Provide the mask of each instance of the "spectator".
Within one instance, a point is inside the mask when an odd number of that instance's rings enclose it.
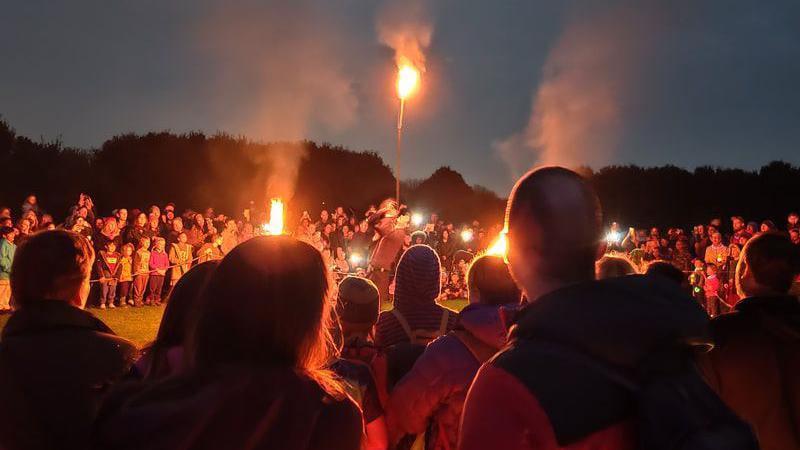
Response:
[[[108,385],[120,379],[128,370],[136,355],[136,349],[132,343],[115,335],[103,322],[83,310],[89,290],[89,280],[95,254],[90,244],[78,234],[66,231],[47,231],[35,235],[19,249],[13,263],[11,286],[17,310],[11,317],[2,332],[0,347],[0,388],[3,400],[0,404],[0,448],[12,449],[87,448],[93,421],[101,399]]]
[[[120,307],[128,305],[133,306],[134,302],[131,294],[131,286],[133,279],[133,260],[134,248],[132,244],[128,243],[122,246],[121,256],[119,260],[119,268],[118,294]]]
[[[96,263],[97,267],[96,272],[99,276],[99,282],[101,287],[100,308],[102,309],[115,307],[115,301],[117,284],[121,270],[120,259],[120,255],[117,251],[117,244],[112,240],[108,240],[105,245],[105,249],[101,250]],[[120,305],[124,305],[123,301]]]
[[[800,449],[800,425],[797,414],[800,408],[800,305],[797,298],[787,295],[793,278],[798,272],[798,252],[785,236],[770,232],[753,237],[744,247],[736,272],[736,287],[743,299],[736,304],[732,313],[717,317],[712,322],[716,345],[708,355],[701,355],[700,362],[709,383],[725,402],[739,415],[753,425],[762,450]]]
[[[228,219],[225,223],[225,228],[221,234],[222,241],[220,249],[224,255],[226,255],[231,252],[236,245],[238,245],[238,234],[236,222],[232,219]]]
[[[124,236],[127,228],[129,224],[128,223],[128,210],[124,208],[121,208],[113,211],[112,215],[116,218],[117,222],[117,228],[121,236]]]
[[[790,242],[795,245],[800,245],[800,229],[794,228],[789,230],[789,232]]]
[[[207,261],[220,260],[224,256],[220,248],[223,240],[221,236],[213,235],[213,241],[204,244],[198,249],[197,253],[198,263],[202,263]]]
[[[381,313],[376,326],[376,344],[386,347],[405,342],[414,344],[418,339],[429,341],[452,330],[457,320],[457,313],[437,305],[435,301],[440,293],[440,264],[436,253],[429,246],[417,245],[409,248],[402,256],[397,266],[395,281],[395,294],[394,309]]]
[[[596,280],[619,277],[627,275],[636,274],[637,272],[631,262],[625,257],[606,255],[596,262],[595,266]]]
[[[144,384],[121,389],[110,397],[97,423],[96,448],[110,449],[235,448],[249,448],[359,450],[363,424],[359,410],[345,394],[341,386],[323,370],[334,350],[330,347],[328,301],[329,279],[320,255],[313,247],[287,236],[255,237],[233,249],[214,270],[203,292],[197,325],[186,346],[189,366],[186,373],[151,384]],[[236,307],[231,308],[230,299],[236,299]]]
[[[219,261],[211,261],[197,265],[190,269],[178,282],[170,292],[155,341],[142,350],[142,357],[138,360],[133,368],[135,376],[150,382],[181,374],[186,370],[185,363],[185,345],[187,341],[187,336],[193,320],[200,309],[199,300],[203,287],[218,265]]]
[[[34,213],[37,216],[41,216],[41,211],[37,201],[37,197],[34,195],[29,195],[22,204],[21,209],[23,216],[30,211]]]
[[[345,274],[350,273],[350,267],[346,257],[344,249],[340,246],[336,248],[336,257],[334,261],[335,270],[340,273]]]
[[[688,293],[690,291],[689,280],[685,273],[670,263],[663,261],[654,261],[648,265],[645,274],[649,276],[659,276],[675,282],[677,285],[681,286],[684,291]]]
[[[764,233],[777,230],[776,229],[776,227],[774,223],[770,220],[766,220],[761,223],[760,228],[760,233]]]
[[[677,268],[683,272],[687,272],[691,271],[693,267],[692,262],[693,258],[689,249],[689,241],[685,236],[677,239],[675,245],[675,249],[671,263]]]
[[[559,167],[547,167],[530,172],[518,181],[511,194],[506,217],[509,267],[529,303],[518,317],[508,345],[479,371],[466,399],[459,442],[459,449],[590,448],[628,449],[636,447],[638,434],[634,427],[634,398],[599,371],[584,370],[573,362],[574,358],[553,356],[579,354],[610,365],[633,368],[657,346],[667,340],[704,337],[707,321],[705,315],[670,282],[642,276],[633,276],[594,281],[594,262],[602,236],[600,203],[589,184],[576,173]],[[568,411],[561,415],[561,405],[569,405]],[[548,352],[552,346],[560,350]]]
[[[157,214],[158,208],[156,207],[150,207],[155,208],[154,212],[151,212],[148,217],[148,221],[144,229],[144,235],[151,239],[152,242],[158,237],[163,237],[163,224],[159,220],[160,215]]]
[[[799,217],[797,212],[792,212],[788,215],[787,220],[787,230],[800,229],[800,215]]]
[[[160,237],[155,237],[153,241],[153,248],[150,253],[149,266],[149,295],[145,301],[145,305],[160,306],[162,290],[167,270],[170,264],[168,255],[165,251],[165,239]]]
[[[178,238],[180,234],[185,232],[183,221],[181,217],[176,217],[171,221],[170,230],[167,234],[166,240],[167,246],[171,248],[172,244],[177,243],[179,239]]]
[[[173,266],[170,272],[170,286],[175,286],[178,281],[184,274],[188,272],[192,264],[192,248],[187,242],[187,238],[186,233],[182,232],[177,235],[177,241],[170,246],[169,255],[169,263]],[[173,226],[181,219],[176,217],[173,222]]]
[[[11,292],[10,279],[11,269],[16,250],[16,246],[14,240],[16,232],[12,227],[4,226],[0,229],[0,313],[7,313],[11,311],[10,301],[11,299]]]
[[[468,273],[468,295],[470,304],[459,315],[458,324],[454,331],[432,342],[416,362],[411,370],[397,385],[391,394],[388,416],[392,441],[396,441],[403,435],[418,435],[429,430],[425,435],[425,448],[435,450],[456,448],[461,411],[470,385],[481,364],[505,345],[507,326],[507,312],[516,308],[520,300],[520,292],[514,283],[502,258],[495,256],[481,256],[473,262]]]
[[[114,242],[117,249],[122,247],[122,238],[119,233],[117,220],[113,217],[108,217],[103,220],[103,224],[98,233],[92,238],[96,252],[99,252],[105,249],[108,242]]]
[[[437,251],[444,267],[452,267],[452,260],[453,256],[458,249],[458,245],[455,240],[456,239],[451,238],[451,232],[447,229],[443,229],[438,244]]]
[[[134,306],[138,307],[142,305],[143,298],[148,285],[150,274],[150,262],[151,254],[149,250],[150,246],[150,239],[146,237],[142,237],[139,242],[139,247],[134,255],[133,264],[133,296]]]
[[[27,219],[22,218],[18,223],[17,228],[17,232],[15,238],[15,243],[20,246],[23,243],[29,238],[32,233],[33,228],[31,222]]]
[[[139,213],[136,217],[136,222],[127,228],[126,234],[124,239],[125,243],[129,243],[134,245],[138,245],[143,237],[149,237],[146,233],[145,228],[147,224],[147,217],[145,213]]]
[[[706,263],[706,275],[703,287],[706,305],[709,316],[714,317],[720,313],[720,298],[721,284],[717,275],[718,269],[714,263]]]
[[[441,297],[446,300],[461,299],[465,298],[466,294],[464,285],[461,280],[460,273],[457,271],[452,271],[449,276],[447,282],[444,287],[444,291]]]
[[[722,242],[722,235],[718,232],[714,232],[711,236],[711,245],[705,249],[704,259],[705,263],[710,264],[720,265],[726,261],[728,257],[728,248]]]

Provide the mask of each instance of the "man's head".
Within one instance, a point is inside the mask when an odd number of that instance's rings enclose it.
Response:
[[[788,215],[787,221],[791,229],[792,228],[797,228],[800,223],[800,217],[797,212],[793,212]]]
[[[89,279],[95,255],[90,243],[78,233],[62,230],[40,232],[34,235],[23,244],[16,253],[11,271],[11,286],[13,297],[18,307],[23,308],[30,303],[43,300],[61,300],[83,309],[89,292]]]
[[[375,285],[368,279],[352,276],[348,276],[343,279],[339,286],[336,309],[342,326],[342,330],[345,335],[358,332],[369,333],[377,321],[380,310],[379,293]]]
[[[713,245],[720,245],[722,242],[722,237],[720,233],[718,232],[714,232],[711,236],[711,241]]]
[[[749,240],[742,250],[736,270],[736,286],[738,294],[742,297],[773,295],[784,295],[788,293],[794,278],[800,270],[800,258],[797,247],[792,244],[787,236],[776,232],[769,232],[760,234]]]
[[[516,184],[509,198],[506,216],[506,227],[509,245],[508,259],[513,276],[530,300],[562,286],[594,279],[594,265],[602,236],[602,215],[600,203],[594,191],[580,175],[567,169],[559,167],[546,167],[528,172]]]
[[[11,243],[13,243],[16,232],[14,228],[12,226],[8,226],[4,225],[5,226],[0,227],[0,238],[4,239]]]
[[[793,229],[789,230],[789,234],[790,240],[792,243],[796,245],[800,244],[800,229]]]
[[[511,303],[519,303],[521,298],[521,292],[514,282],[507,266],[501,256],[483,255],[473,261],[467,273],[467,282],[468,296],[470,303],[477,303],[489,305],[501,305]],[[451,275],[459,275],[454,270]]]
[[[741,216],[733,216],[731,219],[732,223],[732,227],[735,232],[737,232],[743,230],[745,226],[745,222]]]

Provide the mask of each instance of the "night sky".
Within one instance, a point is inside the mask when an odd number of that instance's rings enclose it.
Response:
[[[800,164],[800,1],[691,0],[587,2],[498,0],[494,1],[444,0],[428,2],[418,18],[432,28],[422,89],[407,104],[403,178],[423,178],[443,164],[462,172],[468,182],[487,186],[505,195],[516,174],[535,163],[587,164],[593,167],[619,163],[732,166],[752,169],[776,158]],[[19,133],[36,138],[60,138],[66,146],[96,147],[114,134],[155,130],[225,132],[261,140],[307,138],[375,152],[393,162],[395,114],[393,50],[381,44],[377,19],[397,3],[354,0],[212,2],[196,0],[82,1],[10,0],[0,5],[0,113]]]

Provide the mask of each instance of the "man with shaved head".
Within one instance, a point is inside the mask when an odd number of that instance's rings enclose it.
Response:
[[[465,405],[459,442],[459,449],[593,449],[602,448],[622,450],[636,448],[637,440],[634,399],[629,390],[610,380],[606,374],[591,367],[606,365],[632,369],[656,347],[677,340],[692,339],[700,343],[707,330],[707,316],[675,283],[660,278],[637,275],[594,281],[595,264],[602,242],[602,215],[600,203],[592,187],[581,176],[565,168],[546,167],[529,172],[518,181],[510,196],[506,213],[508,248],[507,260],[514,278],[530,303],[519,314],[510,334],[509,344],[481,368],[470,389]]]

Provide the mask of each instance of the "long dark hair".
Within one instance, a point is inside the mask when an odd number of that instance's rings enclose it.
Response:
[[[329,298],[331,282],[321,255],[313,246],[287,236],[259,236],[242,243],[225,256],[209,280],[203,294],[202,306],[196,328],[187,347],[191,364],[196,371],[227,364],[251,366],[276,366],[290,367],[313,378],[331,394],[341,394],[341,389],[323,368],[335,354],[329,330],[330,312]]]
[[[157,379],[169,375],[166,360],[166,353],[170,348],[185,345],[189,331],[200,310],[199,303],[203,288],[218,265],[219,261],[207,261],[191,268],[188,272],[181,277],[170,293],[155,341],[146,350],[150,364],[144,375],[144,379]]]

